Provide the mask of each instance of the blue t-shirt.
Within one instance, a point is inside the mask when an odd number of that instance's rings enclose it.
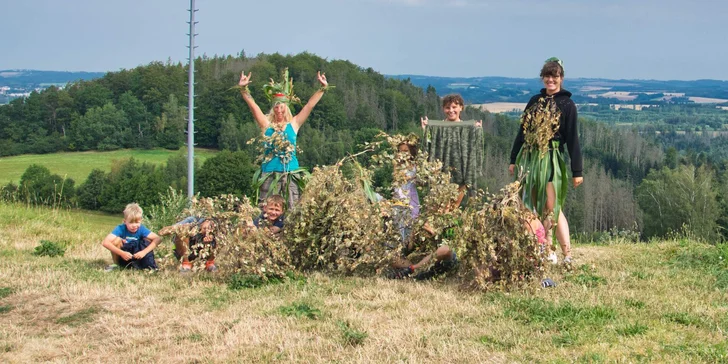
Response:
[[[135,254],[145,249],[149,246],[150,243],[144,239],[152,232],[142,224],[135,233],[129,232],[125,224],[121,223],[110,233],[124,240],[120,250]],[[150,253],[138,260],[134,258],[120,265],[124,268],[149,269],[158,269],[154,257],[154,253]]]
[[[294,146],[290,161],[285,165],[279,155],[281,152],[274,150],[272,146],[268,147],[271,149],[265,153],[273,153],[274,157],[269,161],[262,164],[262,170],[264,173],[277,172],[286,172],[293,171],[299,168],[299,164],[296,153],[295,148],[297,140],[297,136],[291,124],[289,122],[282,132],[290,144]],[[282,133],[275,131],[273,127],[269,127],[265,130],[264,135],[269,137],[275,133]]]
[[[110,233],[120,238],[127,243],[136,245],[142,243],[144,240],[151,232],[148,228],[143,225],[140,226],[135,233],[129,232],[125,224],[121,223]]]

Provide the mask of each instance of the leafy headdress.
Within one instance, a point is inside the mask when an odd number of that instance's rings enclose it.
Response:
[[[272,79],[271,78],[269,83],[263,86],[263,90],[266,97],[273,105],[280,103],[286,104],[289,108],[294,103],[299,104],[301,103],[300,99],[293,94],[293,79],[289,77],[289,72],[287,67],[282,73],[282,80],[279,84]]]
[[[551,57],[547,59],[546,59],[544,63],[554,62],[558,64],[561,68],[563,73],[564,69],[563,61],[557,57]]]

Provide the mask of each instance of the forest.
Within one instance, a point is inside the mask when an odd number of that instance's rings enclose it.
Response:
[[[262,85],[288,67],[295,83],[296,93],[304,103],[316,89],[316,71],[324,71],[334,88],[326,93],[299,134],[300,164],[308,168],[331,164],[358,150],[381,130],[391,134],[419,132],[419,118],[426,115],[432,119],[442,118],[437,88],[415,86],[409,78],[395,79],[347,61],[325,59],[307,52],[294,55],[262,54],[251,57],[242,52],[237,55],[196,58],[195,139],[197,146],[222,150],[197,168],[195,185],[202,197],[228,193],[250,196],[256,149],[246,142],[260,134],[251,114],[235,87],[241,71],[252,72],[252,95],[267,113]],[[617,126],[587,112],[578,125],[585,162],[585,182],[580,188],[570,190],[565,210],[572,230],[578,238],[596,242],[619,233],[635,240],[684,233],[712,243],[723,240],[728,224],[728,178],[726,171],[724,140],[696,133],[684,134],[646,132],[644,128]],[[108,73],[99,79],[69,83],[63,88],[51,87],[0,106],[0,156],[130,148],[145,149],[154,148],[179,149],[186,141],[187,72],[185,64],[155,62],[132,69]],[[128,201],[136,201],[144,206],[157,205],[169,189],[185,190],[187,176],[185,157],[178,156],[161,166],[130,160],[114,165],[110,172],[94,170],[80,186],[39,164],[29,167],[18,182],[2,187],[2,199],[43,204],[57,204],[118,213]],[[517,116],[487,113],[468,106],[463,118],[483,120],[485,139],[485,174],[476,186],[495,192],[513,179],[507,174],[511,145],[520,123]],[[662,124],[693,123],[698,117],[713,128],[711,117],[693,114],[661,116]],[[386,191],[390,176],[383,174],[373,176],[375,185]]]

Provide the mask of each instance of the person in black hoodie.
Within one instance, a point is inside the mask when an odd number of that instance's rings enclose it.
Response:
[[[569,91],[562,89],[564,74],[563,62],[557,58],[553,57],[546,60],[540,74],[544,87],[541,92],[530,99],[521,118],[521,126],[514,142],[511,153],[509,171],[513,175],[518,165],[517,179],[521,179],[522,195],[525,205],[539,215],[547,232],[547,240],[551,243],[554,224],[556,218],[556,236],[561,246],[565,264],[571,262],[569,227],[562,210],[568,187],[568,176],[563,152],[566,145],[571,161],[572,183],[577,188],[583,181],[582,172],[583,168],[577,128],[577,110]],[[555,253],[548,257],[555,263]]]

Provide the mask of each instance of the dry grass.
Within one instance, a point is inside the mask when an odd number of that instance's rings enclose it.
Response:
[[[152,274],[137,272],[102,272],[109,259],[98,243],[119,219],[86,218],[84,214],[0,205],[0,281],[0,362],[56,361],[61,362],[382,362],[610,362],[614,361],[701,362],[727,362],[728,296],[715,277],[701,266],[689,267],[690,258],[699,261],[715,247],[675,241],[649,244],[618,244],[607,246],[576,246],[573,251],[578,265],[571,274],[559,268],[552,276],[560,286],[544,290],[536,288],[515,292],[479,294],[463,292],[447,281],[423,283],[377,279],[341,278],[315,274],[302,279],[235,292],[205,274],[184,277],[168,270]],[[64,258],[37,257],[30,254],[40,239],[71,242]]]

